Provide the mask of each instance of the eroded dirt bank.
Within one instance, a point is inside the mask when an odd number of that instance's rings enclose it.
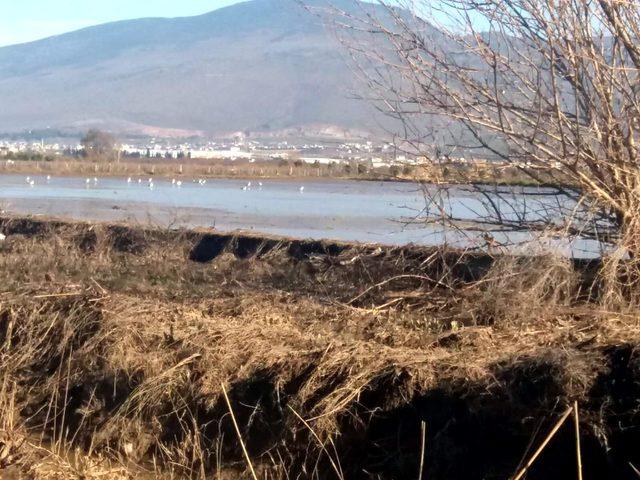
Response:
[[[0,230],[8,236],[0,245],[0,398],[3,477],[26,478],[251,478],[222,390],[224,384],[245,446],[259,478],[419,479],[421,448],[425,444],[423,479],[509,479],[568,406],[578,400],[585,479],[636,478],[632,465],[640,468],[640,319],[635,308],[605,302],[601,287],[592,288],[594,265],[547,258],[509,258],[411,247],[387,248],[192,231],[165,231],[115,225],[99,225],[4,218]],[[533,466],[528,479],[563,479],[576,477],[574,427],[567,422]]]

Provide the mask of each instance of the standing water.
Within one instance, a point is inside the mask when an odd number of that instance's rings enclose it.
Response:
[[[448,244],[458,247],[481,247],[486,237],[472,229],[458,231],[448,230],[436,224],[426,225],[421,221],[426,203],[423,189],[419,185],[401,182],[278,180],[247,181],[243,180],[162,179],[144,178],[94,178],[0,175],[0,208],[10,213],[41,215],[87,220],[108,220],[182,227],[214,227],[221,230],[251,230],[294,237],[382,243],[398,245],[412,243],[427,245]],[[485,207],[478,195],[461,189],[454,189],[447,199],[447,210],[471,222],[478,219]],[[554,247],[565,254],[577,256],[593,256],[598,248],[586,241],[556,242]],[[500,241],[525,242],[532,236],[524,232],[499,235]],[[557,203],[557,197],[540,195],[537,189],[536,202]]]

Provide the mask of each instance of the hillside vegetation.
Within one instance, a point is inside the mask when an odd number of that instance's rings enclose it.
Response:
[[[239,131],[278,131],[289,127],[315,131],[330,127],[368,132],[380,130],[373,107],[353,99],[355,81],[339,42],[324,28],[320,19],[307,13],[297,2],[284,0],[255,0],[220,9],[201,16],[180,18],[146,18],[105,24],[30,43],[0,48],[0,95],[4,99],[0,120],[0,131],[10,132],[51,127],[81,131],[94,127],[158,136],[170,135],[228,134]],[[353,9],[345,0],[336,4]]]

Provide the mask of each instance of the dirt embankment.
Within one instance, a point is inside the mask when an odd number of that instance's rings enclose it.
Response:
[[[606,303],[603,287],[592,285],[596,265],[549,258],[492,258],[487,255],[409,247],[387,248],[191,231],[166,231],[123,226],[3,219],[0,228],[8,237],[0,246],[0,371],[3,379],[0,400],[0,467],[15,478],[252,478],[243,445],[259,478],[508,479],[536,448],[563,411],[575,401],[579,403],[584,479],[637,478],[632,466],[640,467],[640,317],[629,305]],[[525,477],[531,479],[575,478],[576,468],[573,425],[565,424]]]

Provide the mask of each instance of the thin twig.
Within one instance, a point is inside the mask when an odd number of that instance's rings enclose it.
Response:
[[[426,439],[426,425],[425,421],[421,421],[421,446],[420,463],[418,480],[423,480],[424,462],[425,457]]]
[[[398,275],[388,279],[369,287],[362,292],[351,300],[347,302],[347,306],[352,304],[363,297],[368,293],[376,289],[384,286],[394,281],[404,279],[413,279],[425,281],[429,282],[441,287],[445,288],[449,290],[454,290],[451,286],[443,283],[428,276],[424,275],[418,275],[405,274],[401,275]]]
[[[560,428],[569,416],[574,410],[573,405],[565,412],[547,436],[540,446],[534,453],[530,459],[515,477],[513,477],[513,480],[519,480],[526,474],[528,470],[542,452],[547,445],[555,435]]]
[[[90,279],[101,292],[104,296],[105,295],[109,292],[92,277]]]
[[[286,405],[291,411],[305,426],[311,433],[318,443],[320,447],[324,452],[327,456],[333,468],[339,479],[344,479],[344,476],[341,470],[338,466],[334,461],[331,455],[327,450],[324,444],[316,433],[306,420],[299,415],[290,405]]]
[[[232,421],[238,437],[239,442],[254,480],[258,480],[258,478],[251,461],[250,457],[243,441],[241,433],[233,411],[232,406],[225,387],[224,383],[221,383],[222,390]]]
[[[82,292],[73,292],[71,293],[50,294],[44,295],[37,295],[31,298],[37,299],[54,298],[77,296],[81,295]]]
[[[574,417],[576,440],[576,450],[577,460],[578,476],[578,480],[582,480],[583,478],[582,468],[581,445],[580,438],[579,417],[578,402],[575,400],[573,409],[574,411]]]

